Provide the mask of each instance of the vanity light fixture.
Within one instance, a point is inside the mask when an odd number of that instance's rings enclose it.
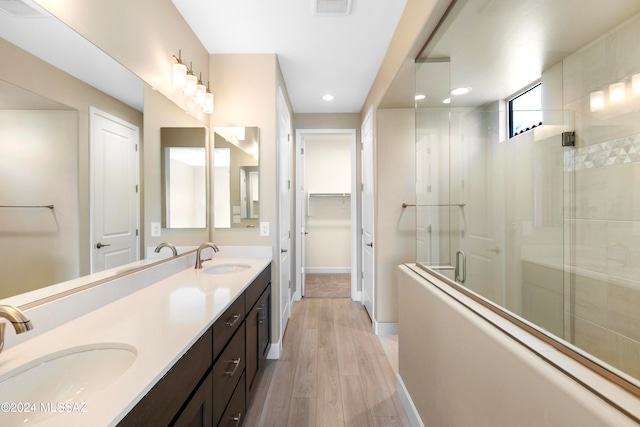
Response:
[[[198,105],[203,106],[205,101],[207,87],[202,83],[201,77],[201,73],[200,72],[200,76],[197,81],[195,96],[195,103]]]
[[[593,112],[602,111],[605,106],[605,98],[604,91],[595,91],[590,93],[590,111]]]
[[[619,82],[617,83],[610,84],[609,89],[609,101],[611,105],[618,104],[624,102],[625,98],[625,94],[626,86],[624,82]]]
[[[184,90],[185,95],[190,96],[194,96],[196,92],[198,80],[197,78],[194,74],[192,70],[192,63],[190,63],[190,66],[188,70],[187,69],[186,84]]]
[[[186,65],[182,62],[181,55],[181,50],[179,50],[179,54],[177,58],[174,54],[172,57],[176,59],[177,63],[173,64],[173,87],[182,89],[186,86],[187,69]]]
[[[335,99],[335,97],[334,96],[330,94],[327,94],[323,96],[322,99],[326,101],[331,101]]]
[[[203,112],[206,114],[211,114],[213,113],[214,105],[214,96],[210,91],[208,85],[207,86],[205,96],[205,98],[203,108]]]
[[[457,87],[459,88],[455,88],[450,91],[450,94],[455,96],[462,95],[469,93],[471,91],[471,87]]]

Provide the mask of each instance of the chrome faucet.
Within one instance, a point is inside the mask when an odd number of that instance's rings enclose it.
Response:
[[[196,255],[195,269],[201,269],[202,267],[202,262],[210,260],[210,258],[205,260],[201,260],[201,251],[207,247],[211,248],[215,253],[219,252],[219,248],[215,245],[212,243],[208,242],[200,245],[197,250]]]
[[[161,243],[156,247],[154,251],[155,253],[159,253],[162,248],[166,247],[170,248],[172,252],[174,257],[175,257],[178,255],[176,247],[173,244],[169,243]]]
[[[3,317],[10,321],[17,335],[33,329],[33,325],[30,320],[23,311],[15,307],[6,305],[0,305],[0,317]],[[0,353],[4,346],[4,338],[6,323],[0,323]]]

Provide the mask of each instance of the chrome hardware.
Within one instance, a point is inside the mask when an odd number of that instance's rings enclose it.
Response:
[[[499,247],[496,247],[492,249],[486,249],[486,251],[493,252],[497,254],[501,253],[500,252],[500,251]]]
[[[99,242],[99,243],[96,244],[96,246],[99,250],[100,249],[103,247],[107,247],[112,245],[110,244],[103,244]]]
[[[0,208],[46,208],[51,210],[55,209],[53,204],[49,205],[1,205]]]
[[[196,255],[196,259],[194,268],[197,269],[202,269],[202,262],[207,260],[202,260],[201,258],[201,254],[202,250],[206,248],[211,248],[215,253],[219,252],[219,248],[215,245],[212,243],[208,242],[200,245],[197,250]]]
[[[238,358],[231,361],[231,362],[234,366],[232,370],[224,372],[226,373],[224,374],[230,376],[228,377],[233,377],[240,365],[241,358],[239,356]]]
[[[281,249],[281,253],[286,253],[289,251],[286,249]]]
[[[236,422],[235,426],[237,427],[241,424],[240,423],[242,417],[242,413],[238,413],[238,415],[234,417],[232,417],[232,421]]]
[[[33,329],[33,324],[23,311],[13,306],[0,305],[0,317],[3,317],[10,321],[16,333],[19,334],[26,332]],[[4,346],[4,336],[6,327],[6,323],[0,323],[0,353]]]
[[[229,318],[234,320],[228,320],[224,322],[225,325],[231,327],[239,320],[240,316],[241,315],[235,314],[233,315]]]
[[[466,256],[463,251],[458,251],[456,254],[455,278],[455,280],[461,283],[466,283]],[[462,270],[462,275],[460,275],[460,270]],[[462,262],[459,261],[462,260]]]
[[[172,252],[174,257],[175,257],[178,255],[176,247],[173,244],[169,243],[161,243],[156,247],[154,251],[155,253],[159,253],[161,249],[167,247],[168,249],[169,247]]]
[[[373,247],[373,242],[369,243],[367,243],[366,246],[371,247]]]

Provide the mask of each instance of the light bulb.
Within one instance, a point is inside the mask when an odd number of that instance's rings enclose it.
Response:
[[[605,103],[605,96],[603,91],[596,91],[590,93],[590,111],[593,112],[601,111],[604,109]]]
[[[189,96],[193,96],[195,94],[197,86],[197,78],[196,76],[192,74],[188,74],[186,77],[186,83],[184,91],[185,95]]]
[[[206,88],[202,83],[198,83],[196,87],[195,98],[195,103],[200,106],[204,105],[206,92]]]
[[[182,89],[185,87],[187,74],[187,66],[181,63],[177,63],[173,65],[173,87]]]
[[[625,82],[620,82],[618,83],[614,83],[609,86],[609,99],[611,105],[621,103],[625,100]]]
[[[214,96],[211,92],[207,92],[205,96],[205,99],[203,107],[203,112],[206,114],[211,114],[213,113],[214,105]]]

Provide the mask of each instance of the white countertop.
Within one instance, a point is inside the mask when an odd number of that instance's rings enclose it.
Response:
[[[123,344],[135,348],[137,353],[135,361],[125,373],[99,392],[86,399],[85,413],[71,413],[57,414],[41,425],[88,426],[116,425],[198,339],[259,274],[271,262],[271,258],[263,257],[250,258],[225,256],[205,262],[201,271],[191,267],[163,279],[26,341],[6,348],[0,356],[0,382],[22,365],[51,353],[78,346],[109,343]],[[212,265],[231,263],[251,265],[247,270],[231,274],[207,274],[204,270]],[[0,425],[8,425],[2,418],[7,415],[0,411]],[[15,333],[9,325],[7,335]],[[32,402],[39,406],[41,402]]]

